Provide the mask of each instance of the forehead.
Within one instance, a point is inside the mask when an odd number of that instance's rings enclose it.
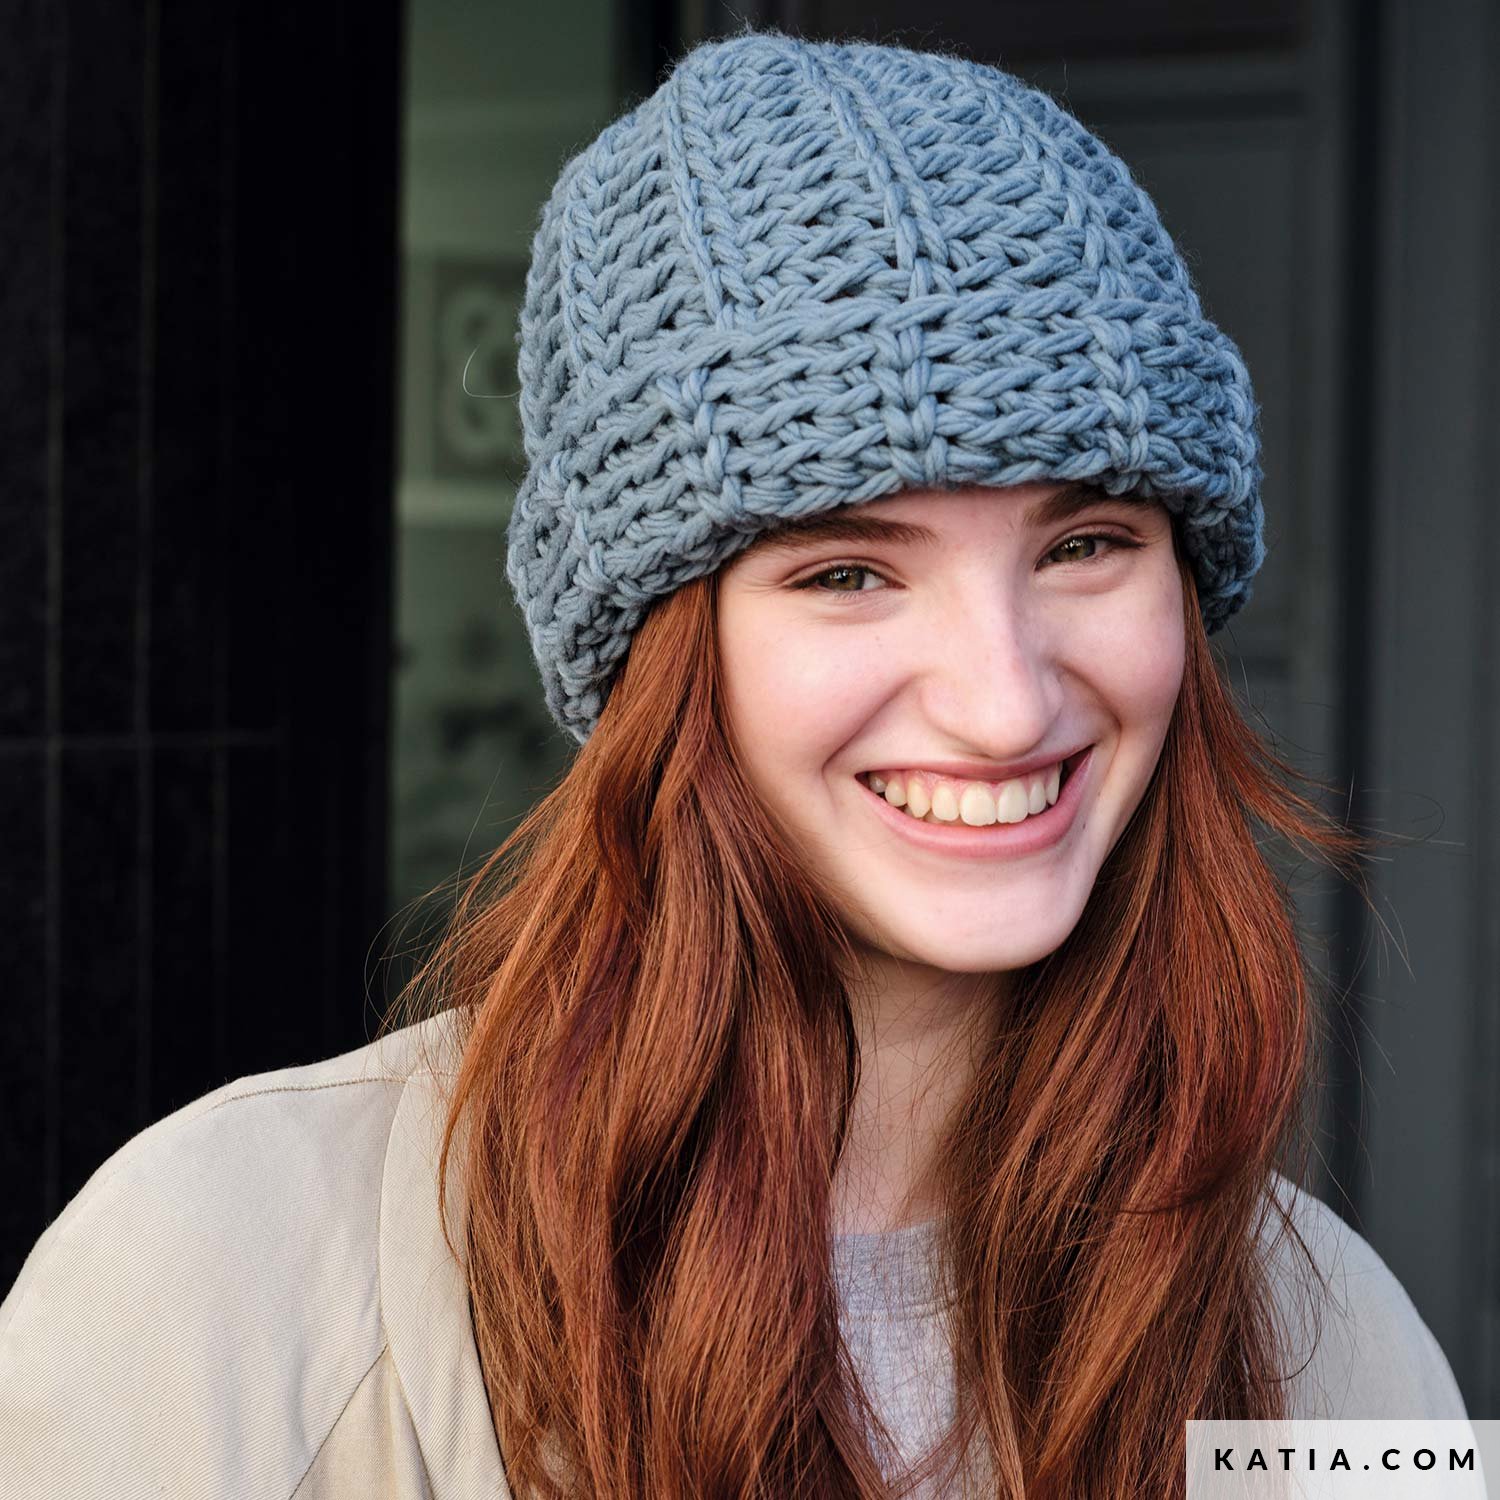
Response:
[[[789,521],[761,534],[744,551],[743,555],[765,555],[828,543],[888,543],[912,546],[936,546],[942,539],[939,531],[910,515],[891,514],[889,509],[898,497],[857,507],[846,506]],[[1023,529],[1038,529],[1056,525],[1099,507],[1121,504],[1152,509],[1155,503],[1127,495],[1111,496],[1092,483],[1073,480],[1030,501],[1020,517]]]

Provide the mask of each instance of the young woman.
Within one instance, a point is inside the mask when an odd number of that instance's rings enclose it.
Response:
[[[1238,350],[1204,316],[1182,261],[1126,167],[1057,105],[1004,73],[939,55],[748,34],[692,52],[654,95],[565,166],[538,228],[522,323],[522,409],[530,467],[511,522],[509,565],[553,714],[581,746],[570,768],[476,877],[391,1032],[350,1056],[231,1084],[144,1132],[101,1169],[39,1243],[0,1314],[0,1461],[12,1495],[589,1496],[619,1500],[946,1495],[1067,1498],[1180,1494],[1188,1418],[1464,1416],[1450,1367],[1402,1289],[1368,1244],[1286,1177],[1316,1027],[1288,894],[1262,848],[1269,833],[1357,878],[1361,839],[1323,814],[1235,710],[1206,640],[1244,602],[1263,555],[1256,407]]]

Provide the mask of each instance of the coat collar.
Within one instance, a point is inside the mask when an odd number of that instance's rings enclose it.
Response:
[[[410,1070],[393,1120],[382,1177],[379,1242],[379,1274],[382,1309],[392,1358],[410,1411],[434,1500],[513,1500],[503,1470],[474,1338],[465,1268],[445,1243],[439,1212],[437,1170],[447,1097],[460,1054],[452,1014],[443,1014],[380,1040],[395,1067]],[[459,1170],[461,1138],[450,1157],[448,1231],[460,1256],[464,1255],[467,1192]]]

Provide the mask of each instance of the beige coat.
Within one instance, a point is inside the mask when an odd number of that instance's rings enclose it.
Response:
[[[443,1016],[337,1058],[234,1081],[147,1128],[103,1164],[38,1242],[0,1310],[0,1492],[9,1500],[222,1500],[329,1500],[370,1496],[509,1500],[472,1335],[465,1278],[445,1248],[438,1219],[435,1162],[442,1120],[439,1082],[457,1056]],[[1295,1414],[1361,1417],[1466,1416],[1447,1360],[1399,1284],[1368,1244],[1311,1196],[1297,1194],[1299,1218],[1321,1265],[1335,1274],[1336,1305],[1326,1308],[1323,1340],[1296,1388]],[[455,1186],[449,1225],[462,1248],[463,1193]]]

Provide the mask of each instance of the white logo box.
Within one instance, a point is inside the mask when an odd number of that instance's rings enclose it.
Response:
[[[1186,1500],[1500,1500],[1500,1420],[1428,1419],[1354,1420],[1289,1419],[1281,1422],[1229,1421],[1191,1421],[1186,1424]]]

